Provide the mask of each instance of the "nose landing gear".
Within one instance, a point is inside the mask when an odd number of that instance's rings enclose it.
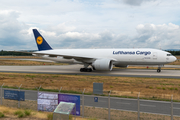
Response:
[[[159,74],[161,71],[161,69],[158,68],[157,71]]]
[[[158,66],[157,72],[160,73],[161,71],[161,66]]]

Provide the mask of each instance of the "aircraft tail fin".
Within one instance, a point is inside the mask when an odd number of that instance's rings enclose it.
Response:
[[[33,31],[36,43],[39,51],[46,50],[51,50],[52,48],[50,46],[43,37],[37,30],[38,29],[33,29]]]

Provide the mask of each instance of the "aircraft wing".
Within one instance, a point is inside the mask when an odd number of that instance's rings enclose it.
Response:
[[[65,59],[74,59],[78,61],[87,63],[91,63],[96,60],[99,59],[104,59],[102,58],[95,57],[80,55],[74,55],[70,54],[56,53],[54,52],[53,54],[53,50],[49,50],[51,51],[38,51],[33,53],[33,54],[37,54],[36,55],[41,57],[43,55],[49,55],[49,57],[55,57],[60,56],[64,58]],[[109,60],[115,61],[117,60],[112,58]]]

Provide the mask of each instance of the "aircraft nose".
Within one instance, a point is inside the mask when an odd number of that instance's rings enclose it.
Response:
[[[177,59],[174,55],[173,57],[173,61],[176,61]]]

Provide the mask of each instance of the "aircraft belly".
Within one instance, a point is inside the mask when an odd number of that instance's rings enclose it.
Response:
[[[145,61],[147,62],[143,61],[145,62],[141,61],[137,62],[138,61],[131,61],[133,62],[125,61],[120,61],[112,63],[115,65],[120,65],[118,66],[123,65],[162,65],[167,63],[165,62],[154,62],[148,61],[150,62]]]

